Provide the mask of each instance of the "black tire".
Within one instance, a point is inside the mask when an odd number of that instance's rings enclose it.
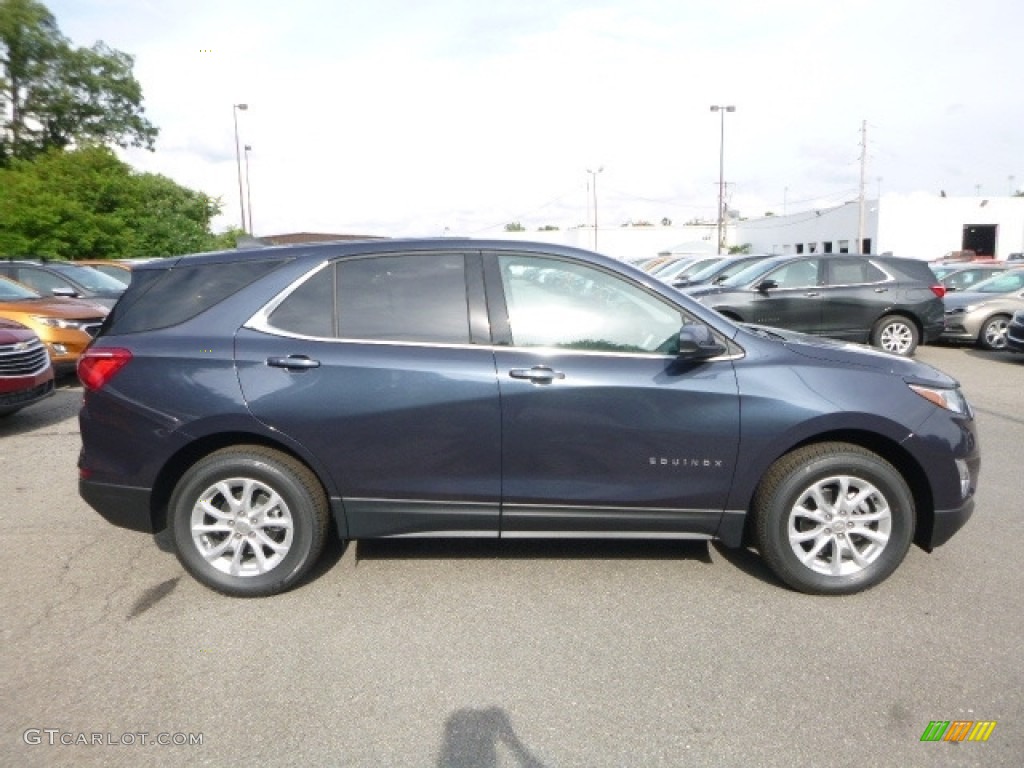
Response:
[[[328,526],[328,507],[325,493],[314,474],[306,466],[289,456],[261,446],[249,445],[223,449],[204,457],[184,474],[172,494],[169,509],[172,536],[178,558],[187,571],[205,586],[229,595],[244,597],[270,596],[290,588],[313,566],[323,550]],[[194,524],[208,529],[193,534]],[[198,504],[205,499],[206,503],[201,509]]]
[[[870,342],[872,346],[906,357],[912,356],[916,350],[920,339],[920,332],[913,320],[899,315],[888,315],[878,320],[873,327],[870,336]]]
[[[765,475],[755,495],[753,508],[757,545],[766,563],[783,582],[802,592],[827,595],[850,594],[875,586],[887,578],[903,560],[914,535],[915,515],[913,497],[902,475],[888,462],[869,450],[846,443],[822,443],[801,448],[779,459]],[[842,478],[847,478],[845,496],[868,494],[851,510],[840,503]],[[818,490],[823,509],[812,491]],[[887,535],[883,544],[877,541]],[[852,555],[856,551],[862,561]]]
[[[1009,315],[999,314],[986,320],[979,333],[977,345],[983,349],[993,351],[1006,349],[1006,336],[1009,324],[1011,319]]]

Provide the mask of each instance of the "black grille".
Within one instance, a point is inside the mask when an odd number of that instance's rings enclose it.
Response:
[[[16,344],[10,344],[0,345],[0,377],[17,377],[34,375],[46,369],[49,364],[48,356],[45,348],[37,338],[33,340]]]

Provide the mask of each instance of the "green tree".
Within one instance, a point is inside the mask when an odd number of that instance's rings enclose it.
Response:
[[[752,244],[746,242],[746,244],[735,246],[730,246],[728,249],[728,253],[731,255],[748,254],[751,252]]]
[[[158,131],[143,115],[141,87],[132,73],[133,58],[98,41],[90,48],[76,48],[63,36],[52,13],[37,0],[0,0],[0,165],[6,165],[13,158],[32,158],[50,149],[95,143],[152,148]]]
[[[216,237],[210,231],[210,220],[221,211],[219,202],[198,191],[190,190],[161,175],[135,172],[105,147],[92,146],[70,151],[52,150],[33,161],[15,159],[8,168],[0,168],[0,255],[44,256],[58,258],[111,258],[176,255],[232,246],[230,232]]]
[[[538,231],[560,231],[558,226],[548,224],[538,227]]]
[[[522,232],[527,230],[520,222],[510,222],[505,225],[504,231],[509,232]]]

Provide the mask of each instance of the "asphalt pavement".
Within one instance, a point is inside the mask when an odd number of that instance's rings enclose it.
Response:
[[[52,399],[0,421],[0,606],[0,723],[0,766],[397,766],[551,768],[558,766],[1014,766],[1024,765],[1024,585],[1022,476],[1024,357],[949,347],[925,347],[917,357],[960,378],[977,414],[984,454],[976,513],[965,529],[930,555],[914,547],[894,577],[867,593],[841,598],[806,597],[781,586],[753,553],[693,542],[378,541],[333,547],[312,578],[288,594],[260,600],[231,599],[208,591],[185,575],[163,539],[112,528],[76,494],[80,388],[66,381]],[[921,742],[931,721],[995,721],[988,742]]]

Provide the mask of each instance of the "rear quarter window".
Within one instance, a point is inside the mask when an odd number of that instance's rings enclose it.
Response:
[[[124,295],[109,315],[103,332],[108,335],[127,334],[170,327],[192,319],[283,264],[283,260],[246,261],[221,264],[210,264],[174,267],[162,270],[137,270]]]

